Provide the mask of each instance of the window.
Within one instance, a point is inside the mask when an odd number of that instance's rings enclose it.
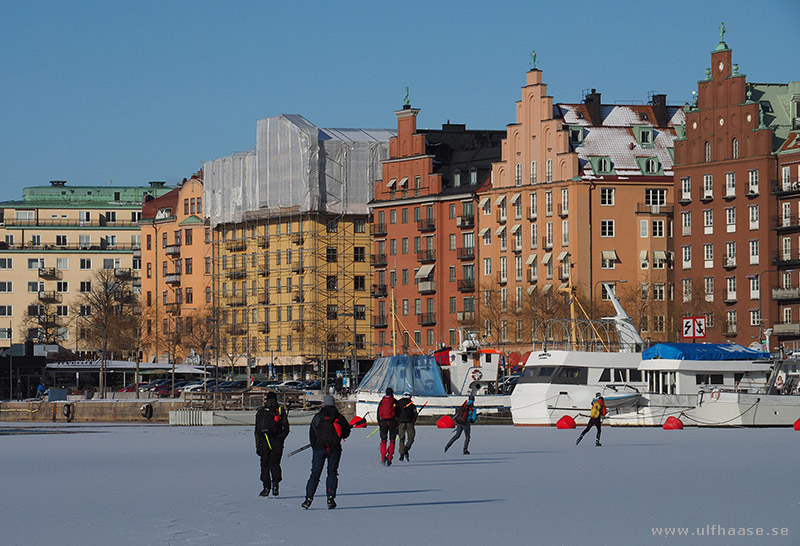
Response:
[[[29,258],[27,262],[28,266],[28,270],[37,270],[45,267],[44,263],[44,258]]]
[[[56,291],[60,293],[67,293],[68,291],[68,282],[66,281],[58,281],[56,284],[57,288]]]
[[[13,291],[12,288],[12,282],[10,281],[0,281],[0,293],[10,293]]]
[[[517,163],[515,167],[515,186],[519,187],[520,186],[522,185],[522,165],[521,163]]]
[[[614,220],[601,220],[601,237],[614,237]]]
[[[708,302],[713,302],[714,296],[714,277],[704,277],[704,290],[705,300]]]
[[[192,233],[193,230],[190,228],[188,228],[184,230],[184,244],[187,245],[192,245],[193,240]]]
[[[646,238],[649,236],[649,232],[648,225],[649,227],[649,222],[650,221],[642,219],[644,220],[640,220],[640,238]]]
[[[667,201],[667,189],[650,188],[646,188],[645,191],[645,204],[649,206],[662,206],[666,205]]]
[[[484,258],[484,275],[489,277],[492,273],[492,267],[491,258]]]
[[[56,246],[62,246],[62,247],[67,245],[67,236],[65,235],[56,235]]]
[[[83,293],[91,292],[92,288],[91,285],[91,281],[81,281],[80,284],[80,292]]]
[[[530,181],[531,185],[533,185],[537,183],[537,164],[536,160],[531,162]]]
[[[732,140],[732,158],[734,159],[738,159],[739,157],[739,148],[738,139],[734,138]]]
[[[553,178],[552,177],[552,159],[547,159],[546,162],[546,182],[552,182]]]
[[[644,162],[644,172],[648,174],[653,174],[658,172],[658,163],[656,159],[652,158],[647,158]]]
[[[12,306],[8,305],[0,305],[0,316],[12,316]]]
[[[750,230],[759,230],[759,209],[758,205],[751,205],[748,207],[749,211],[749,226]]]
[[[750,240],[749,243],[749,252],[750,258],[749,262],[751,265],[755,265],[759,264],[760,252],[760,240]]]
[[[652,220],[652,237],[657,238],[664,238],[664,220]]]
[[[640,143],[643,145],[647,145],[652,144],[652,132],[649,130],[642,130],[640,134]]]
[[[682,197],[681,195],[682,200],[691,200],[691,177],[685,177],[681,179],[681,191]]]
[[[758,176],[759,172],[758,169],[748,171],[748,193],[753,194],[759,194],[758,183]]]
[[[0,270],[8,270],[13,269],[13,265],[12,258],[0,258]]]
[[[709,174],[705,174],[703,177],[703,197],[710,200],[713,196],[713,175]]]
[[[545,212],[547,216],[552,216],[553,212],[553,198],[552,191],[546,191],[545,194]]]
[[[600,195],[600,202],[601,206],[614,206],[615,202],[615,188],[601,188]]]
[[[725,196],[728,197],[735,197],[735,172],[729,172],[725,174],[726,179]]]
[[[705,162],[710,162],[711,160],[711,146],[710,142],[706,141],[705,144]]]
[[[365,262],[365,247],[354,247],[354,262]],[[404,239],[404,253],[407,252],[407,239]]]
[[[607,173],[611,171],[611,166],[609,158],[599,158],[597,161],[598,173]]]
[[[666,297],[665,284],[663,283],[653,283],[653,301],[665,301]]]

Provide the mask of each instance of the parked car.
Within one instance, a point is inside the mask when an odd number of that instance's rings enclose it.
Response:
[[[303,388],[301,380],[285,380],[287,381],[282,381],[272,386],[279,390],[298,390]]]
[[[247,380],[236,380],[234,381],[226,381],[214,386],[214,392],[227,392],[241,390],[247,388]]]
[[[169,381],[165,384],[161,385],[155,389],[154,393],[159,396],[172,396],[176,395],[181,387],[189,383],[189,381],[176,381],[174,385],[174,389],[171,381]]]
[[[124,387],[118,390],[120,391],[117,392],[136,392],[137,388],[141,390],[144,386],[149,385],[149,383],[141,382],[137,383],[133,383]]]
[[[307,380],[302,382],[302,390],[320,390],[322,387],[320,380]]]
[[[195,382],[185,386],[181,389],[185,392],[203,392],[204,388],[204,384],[203,380],[198,382]],[[216,379],[208,379],[205,383],[205,391],[211,391],[216,384]]]

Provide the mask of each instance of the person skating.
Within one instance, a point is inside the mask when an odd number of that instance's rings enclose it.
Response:
[[[470,454],[468,448],[470,441],[470,432],[471,424],[475,422],[477,417],[477,413],[474,404],[474,396],[470,395],[467,401],[462,404],[456,411],[454,419],[456,426],[456,431],[445,447],[444,450],[446,453],[453,443],[461,436],[462,432],[466,435],[463,448],[463,454],[466,455]]]
[[[394,397],[394,392],[391,387],[387,387],[385,396],[383,397],[378,406],[378,419],[380,439],[380,452],[382,465],[390,466],[392,463],[393,455],[395,447],[395,439],[398,433],[397,406],[397,401]],[[389,443],[387,449],[387,438]]]
[[[312,465],[311,474],[306,486],[306,497],[301,506],[305,509],[309,508],[312,503],[326,460],[327,466],[326,492],[328,509],[336,508],[335,498],[338,485],[338,471],[342,450],[341,442],[349,436],[351,428],[348,422],[336,409],[334,397],[327,393],[323,398],[323,408],[313,417],[309,430],[309,437],[312,450]]]
[[[266,396],[265,404],[257,411],[255,422],[255,431],[256,453],[260,456],[261,470],[260,476],[263,486],[260,496],[267,497],[271,489],[274,496],[279,495],[279,484],[282,478],[281,463],[285,439],[289,433],[288,412],[283,405],[278,404],[276,392],[269,392]]]
[[[602,418],[606,415],[607,411],[603,398],[599,392],[597,392],[592,402],[589,422],[587,426],[577,439],[576,444],[579,444],[582,439],[590,430],[595,425],[597,429],[596,446],[601,446],[600,440],[601,432],[601,426]]]
[[[397,414],[399,442],[398,451],[400,455],[400,461],[404,460],[409,461],[409,451],[415,439],[415,424],[418,414],[417,409],[411,398],[410,392],[405,392],[402,397],[397,403]]]

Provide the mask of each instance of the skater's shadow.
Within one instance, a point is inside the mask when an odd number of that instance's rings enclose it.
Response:
[[[507,499],[476,499],[474,500],[461,500],[443,501],[417,502],[390,504],[358,506],[340,506],[336,509],[346,510],[351,509],[363,509],[384,508],[407,507],[439,506],[450,505],[479,504],[500,502]]]
[[[511,459],[507,457],[499,457],[495,458],[470,458],[446,460],[430,461],[421,461],[402,465],[402,467],[429,466],[441,466],[464,465],[481,465],[494,464],[501,461],[508,461]]]
[[[528,450],[526,451],[502,452],[487,452],[488,455],[509,455],[530,454],[536,454],[555,453],[559,453],[562,451],[550,450]]]
[[[416,490],[400,490],[378,491],[353,492],[347,493],[338,492],[336,497],[349,496],[381,495],[398,494],[411,494],[420,493],[439,492],[443,490],[439,489],[418,489]],[[295,496],[281,496],[282,499],[304,499],[305,495],[298,496],[294,495]]]

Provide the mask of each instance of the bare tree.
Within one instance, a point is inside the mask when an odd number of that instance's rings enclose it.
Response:
[[[64,306],[57,305],[59,295],[51,292],[40,292],[37,296],[28,306],[19,328],[20,333],[23,339],[32,339],[41,343],[55,343],[59,341],[61,329],[68,326],[69,320],[59,309]]]

